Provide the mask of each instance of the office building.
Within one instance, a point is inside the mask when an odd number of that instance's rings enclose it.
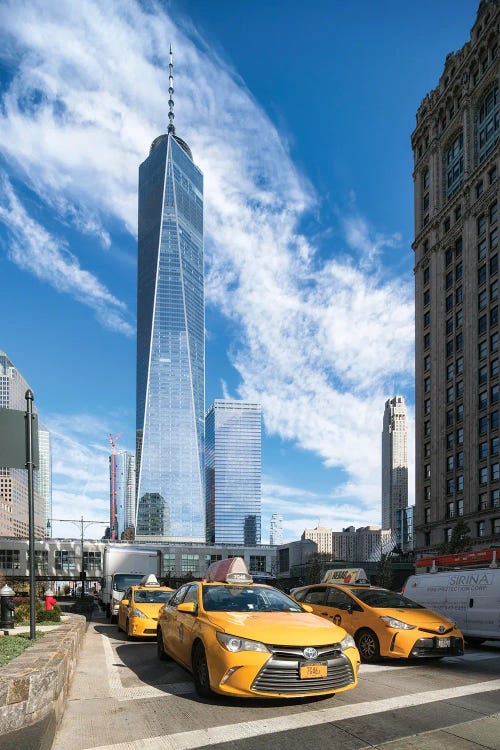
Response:
[[[44,520],[45,536],[49,538],[52,525],[52,465],[51,442],[50,433],[46,427],[39,422],[38,429],[39,459],[39,463],[37,475],[38,483],[38,493],[43,500],[44,508]]]
[[[135,530],[136,521],[135,496],[135,455],[125,450],[118,450],[109,457],[110,473],[110,527],[116,540],[120,540],[124,531],[129,530]]]
[[[283,542],[283,516],[275,513],[276,514],[272,514],[270,524],[270,545],[281,545]]]
[[[332,559],[349,562],[363,562],[380,560],[382,554],[390,554],[396,545],[395,534],[389,529],[382,529],[377,526],[360,527],[356,530],[354,526],[345,527],[341,532],[332,532]]]
[[[403,554],[414,551],[414,506],[412,505],[398,511],[396,515],[397,529],[397,537],[399,549]]]
[[[148,157],[139,168],[137,328],[137,396],[136,407],[137,535],[160,537],[167,541],[203,541],[205,536],[204,472],[204,279],[203,256],[203,175],[194,162],[190,148],[175,132],[173,106],[173,69],[171,56],[169,74],[169,122],[167,133],[154,139]]]
[[[313,528],[304,530],[301,536],[301,540],[305,540],[308,539],[314,542],[317,546],[317,552],[320,554],[331,556],[332,552],[332,529],[319,526]]]
[[[26,469],[15,469],[7,467],[0,467],[0,536],[29,537],[28,494],[28,478]],[[0,407],[15,410],[26,412],[25,393],[30,387],[26,381],[8,357],[5,352],[0,351]],[[34,531],[36,539],[43,539],[46,535],[45,502],[39,491],[39,469],[34,470]],[[35,406],[32,411],[37,412]]]
[[[425,96],[417,112],[416,127],[412,135],[414,158],[415,239],[416,351],[416,485],[415,516],[416,548],[421,551],[433,551],[450,541],[455,521],[461,517],[469,527],[474,548],[498,544],[500,537],[500,340],[498,305],[498,244],[499,72],[498,25],[500,21],[500,0],[481,0],[469,41],[458,51],[447,55],[437,87]]]
[[[227,543],[254,546],[261,543],[261,405],[239,401],[215,400],[207,412],[205,429],[206,439],[206,455],[205,459],[206,491],[207,544]]]
[[[408,506],[408,435],[407,418],[405,402],[402,396],[398,395],[386,401],[383,419],[382,444],[382,528],[396,531],[396,512]]]

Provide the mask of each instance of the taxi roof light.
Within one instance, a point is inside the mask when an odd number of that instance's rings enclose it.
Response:
[[[254,581],[252,577],[249,573],[242,557],[234,557],[214,562],[209,567],[203,579],[204,583],[215,582],[237,583],[250,584]]]
[[[342,569],[331,569],[326,571],[322,580],[323,583],[350,584],[363,585],[370,585],[364,569],[358,568],[344,568]]]
[[[154,574],[146,574],[141,580],[139,585],[142,586],[154,587],[155,586],[160,586],[160,584]]]

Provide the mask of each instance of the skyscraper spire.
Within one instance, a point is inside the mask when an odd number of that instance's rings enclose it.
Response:
[[[175,134],[175,127],[173,122],[175,117],[173,109],[174,108],[173,93],[174,95],[173,76],[173,58],[172,47],[170,44],[169,75],[169,102],[168,100],[169,110],[168,116],[169,122],[167,132],[173,135]]]

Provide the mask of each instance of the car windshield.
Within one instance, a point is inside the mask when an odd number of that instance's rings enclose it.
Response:
[[[203,600],[203,606],[206,611],[264,612],[303,612],[302,608],[287,596],[278,590],[261,586],[205,585],[202,592]]]
[[[377,590],[370,590],[350,589],[351,593],[361,601],[369,606],[379,608],[417,609],[423,608],[421,605],[407,598],[399,593],[381,589]]]
[[[134,595],[134,599],[136,603],[164,603],[168,602],[173,592],[171,591],[145,590],[137,590]]]
[[[113,590],[118,591],[124,592],[128,588],[134,585],[138,585],[145,576],[139,574],[135,575],[119,574],[115,574],[113,582]]]

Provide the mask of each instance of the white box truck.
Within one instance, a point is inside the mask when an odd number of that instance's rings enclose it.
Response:
[[[139,584],[144,576],[153,573],[159,580],[161,573],[161,549],[147,548],[140,546],[133,546],[126,544],[117,544],[104,547],[103,566],[103,577],[101,583],[100,599],[110,621],[115,623],[120,602],[126,589],[130,586]]]
[[[480,568],[458,569],[417,574],[409,577],[404,586],[403,592],[405,596],[435,611],[443,614],[455,622],[469,644],[479,644],[486,640],[500,640],[500,568],[488,567]]]

